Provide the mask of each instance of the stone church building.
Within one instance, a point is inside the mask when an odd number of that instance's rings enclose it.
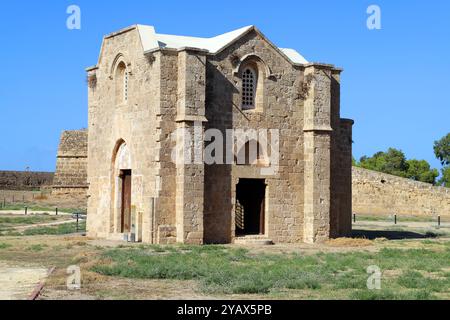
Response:
[[[87,69],[89,93],[88,153],[88,235],[94,237],[164,244],[173,243],[204,244],[270,240],[276,243],[321,242],[334,237],[346,236],[351,232],[352,184],[352,120],[340,119],[340,69],[328,64],[309,63],[295,50],[278,48],[256,28],[251,26],[211,38],[201,38],[160,34],[151,26],[136,25],[111,34],[104,38],[97,65]],[[225,145],[214,149],[215,162],[202,161],[202,157],[211,144],[220,145]],[[255,131],[268,134],[251,135],[246,133]]]

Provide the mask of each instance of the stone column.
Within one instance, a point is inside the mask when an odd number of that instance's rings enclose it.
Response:
[[[305,81],[309,82],[309,88],[308,95],[304,104],[304,242],[309,243],[322,242],[328,240],[330,236],[331,183],[331,137],[332,133],[331,122],[331,67],[326,65],[312,64],[305,68]]]
[[[205,53],[186,49],[178,53],[178,62],[177,123],[178,134],[177,143],[178,155],[177,159],[176,198],[176,216],[177,242],[189,244],[203,244],[204,234],[203,224],[204,220],[204,163],[203,159],[205,118],[206,72],[206,58]]]

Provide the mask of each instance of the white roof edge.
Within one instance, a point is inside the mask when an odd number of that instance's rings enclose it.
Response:
[[[159,47],[155,29],[153,26],[143,25],[137,25],[137,30],[138,30],[142,45],[144,52],[154,49]]]
[[[280,49],[293,63],[300,64],[307,64],[309,63],[299,52],[294,49],[288,48],[280,48]]]
[[[195,37],[161,34],[157,34],[154,26],[138,24],[121,30],[104,37],[106,38],[136,28],[139,34],[142,46],[144,52],[153,52],[163,48],[179,50],[185,48],[199,49],[203,51],[206,51],[211,54],[215,54],[220,52],[232,43],[240,38],[252,29],[257,30],[253,25],[246,26],[214,37],[208,38]],[[298,51],[288,48],[280,48],[274,45],[273,45],[294,64],[299,64],[304,65],[309,63]]]

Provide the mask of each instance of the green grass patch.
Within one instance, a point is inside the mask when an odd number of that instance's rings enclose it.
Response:
[[[29,251],[38,252],[42,251],[47,247],[48,247],[47,245],[37,244],[36,245],[32,245],[26,249]]]
[[[444,292],[450,290],[450,277],[445,276],[436,278],[427,277],[416,271],[406,271],[398,278],[397,283],[406,288],[413,289],[417,289],[426,288],[430,291],[435,292]]]
[[[388,289],[382,290],[359,290],[355,291],[350,294],[350,299],[357,300],[433,300],[437,297],[428,290],[418,290],[414,291],[400,292],[397,290]]]
[[[436,251],[416,249],[412,250],[383,249],[379,252],[323,253],[305,256],[297,254],[253,254],[247,250],[217,246],[193,246],[183,247],[141,246],[111,249],[105,252],[101,261],[92,270],[104,275],[143,279],[162,279],[195,280],[200,282],[202,290],[207,293],[238,294],[269,294],[286,290],[302,290],[315,291],[330,295],[353,299],[433,299],[437,297],[433,294],[448,291],[450,278],[444,271],[450,267],[450,249]],[[367,290],[367,268],[372,265],[379,266],[381,270],[403,270],[397,278],[386,280],[382,278],[382,290]],[[424,278],[421,273],[412,273],[407,270],[416,270],[441,272],[441,280]]]
[[[10,216],[4,217],[0,216],[0,227],[2,226],[7,227],[5,226],[18,225],[29,225],[45,223],[53,222],[58,220],[58,218],[54,216]]]
[[[12,237],[28,236],[45,235],[60,235],[73,234],[77,232],[76,223],[66,223],[60,225],[41,227],[33,227],[22,232],[4,230],[0,230],[0,237],[3,236],[3,237],[7,236]],[[83,221],[79,223],[79,227],[78,232],[86,232],[86,223],[87,222]]]
[[[65,223],[67,224],[56,225],[58,226],[41,227],[31,228],[26,230],[21,234],[26,236],[41,235],[57,235],[72,234],[77,232],[76,227],[76,223]],[[82,221],[79,225],[79,229],[78,232],[85,232],[86,230],[86,223]]]
[[[7,249],[11,247],[11,245],[6,243],[0,243],[0,250],[3,249]]]

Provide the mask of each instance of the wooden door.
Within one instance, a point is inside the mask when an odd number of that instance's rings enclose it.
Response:
[[[265,185],[262,186],[261,196],[262,196],[260,208],[260,224],[259,233],[260,235],[264,235],[265,233],[265,199],[266,201],[265,194]]]
[[[121,177],[122,179],[122,204],[121,208],[122,212],[122,233],[127,233],[131,231],[131,189],[132,183],[131,185],[132,179],[131,170],[124,170]]]

